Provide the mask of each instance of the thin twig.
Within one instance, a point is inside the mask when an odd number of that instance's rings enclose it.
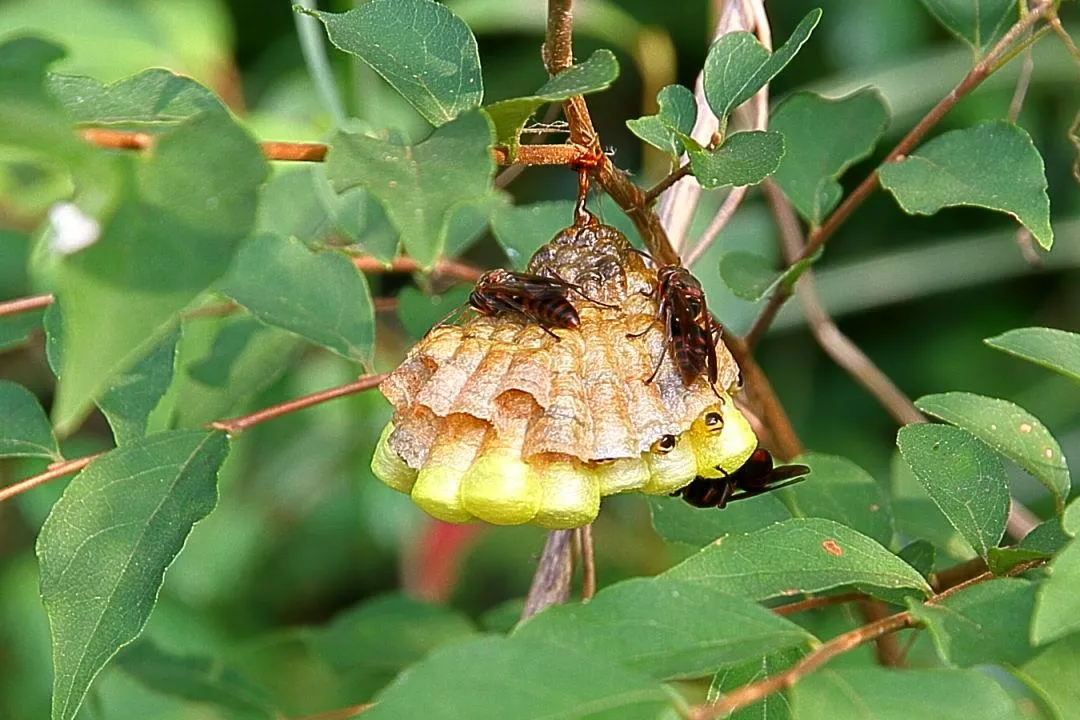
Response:
[[[645,192],[644,203],[647,206],[651,206],[660,195],[681,179],[691,174],[691,167],[688,163],[682,165],[675,170],[671,172],[655,185]]]
[[[571,543],[574,530],[554,530],[549,533],[528,593],[526,597],[521,622],[550,606],[567,602],[570,596],[572,572],[572,552]]]
[[[52,304],[54,297],[51,293],[42,295],[32,296],[12,300],[4,302],[0,302],[0,317],[11,316],[45,308]]]
[[[353,264],[359,271],[377,273],[383,272],[402,273],[418,272],[423,270],[422,266],[414,259],[407,257],[397,257],[388,264],[377,258],[366,255],[359,255],[351,258]],[[457,261],[445,259],[439,259],[434,266],[434,274],[450,277],[467,282],[474,283],[480,278],[484,271],[468,264]]]
[[[301,49],[309,74],[324,105],[337,127],[342,127],[348,118],[326,51],[325,44],[326,35],[318,20],[309,13],[294,12],[294,20]],[[299,6],[311,11],[317,10],[317,3],[313,0],[295,0]]]
[[[790,668],[760,681],[743,686],[722,696],[711,703],[693,708],[687,716],[693,720],[712,720],[723,716],[761,700],[775,692],[792,687],[809,674],[819,669],[836,657],[878,638],[902,629],[916,626],[917,622],[910,611],[904,611],[884,618],[838,636],[832,639],[811,652]],[[935,595],[925,601],[924,605],[936,605],[956,593],[993,578],[992,573],[986,572]],[[1043,564],[1045,560],[1035,560],[1012,569],[1007,575],[1014,576]]]
[[[857,601],[864,599],[868,596],[858,592],[849,592],[841,594],[809,598],[796,602],[773,608],[773,612],[778,615],[785,616],[799,613],[814,609]]]
[[[921,142],[925,136],[954,106],[982,83],[997,67],[997,63],[1015,41],[1019,38],[1038,20],[1052,9],[1055,0],[1043,0],[1029,13],[1012,26],[995,46],[969,71],[965,77],[912,128],[888,154],[879,167],[896,161],[905,156]],[[878,186],[878,169],[875,169],[856,187],[809,237],[796,262],[808,259],[822,246]],[[781,287],[772,296],[746,338],[751,349],[757,344],[781,306],[790,296],[790,289]]]
[[[739,186],[731,189],[721,206],[716,213],[692,250],[684,257],[684,265],[689,268],[695,264],[702,258],[719,235],[720,231],[724,228],[733,216],[749,190],[748,186]]]
[[[582,601],[587,602],[595,596],[597,588],[595,557],[592,527],[591,523],[577,530],[582,571],[582,584],[581,595]]]
[[[53,464],[44,472],[11,485],[0,489],[0,503],[23,492],[50,481],[80,471],[94,460],[105,453],[103,452],[75,459]]]
[[[369,374],[361,377],[353,382],[298,398],[249,414],[230,419],[208,423],[209,428],[223,430],[234,437],[253,426],[269,420],[337,398],[376,387],[387,376],[384,374]]]

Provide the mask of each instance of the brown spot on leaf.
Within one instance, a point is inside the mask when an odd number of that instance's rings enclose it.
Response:
[[[824,550],[831,555],[838,557],[843,556],[843,551],[839,544],[835,540],[830,538],[825,540],[821,543]]]

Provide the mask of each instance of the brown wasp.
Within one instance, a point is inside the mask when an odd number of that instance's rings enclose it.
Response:
[[[680,372],[684,385],[689,385],[699,376],[706,375],[711,386],[715,386],[718,376],[716,343],[722,328],[708,311],[704,291],[699,281],[684,267],[677,265],[661,266],[657,273],[657,284],[652,294],[656,294],[659,298],[657,317],[663,322],[666,335],[665,351],[670,352],[673,361]],[[655,379],[663,360],[663,356],[646,382],[650,383]],[[643,335],[648,329],[636,336]]]
[[[544,331],[558,339],[550,328],[574,329],[580,326],[580,317],[568,298],[568,294],[572,291],[591,301],[606,307],[612,307],[586,297],[578,285],[560,279],[531,274],[511,272],[503,269],[496,269],[484,273],[478,281],[468,300],[469,305],[479,313],[490,316],[506,313],[516,314],[537,323]]]
[[[777,489],[801,482],[810,471],[809,467],[797,464],[775,467],[771,454],[763,448],[757,448],[739,469],[721,478],[711,478],[697,477],[686,486],[671,495],[682,497],[688,504],[701,508],[714,507],[722,509],[730,502],[753,497]]]

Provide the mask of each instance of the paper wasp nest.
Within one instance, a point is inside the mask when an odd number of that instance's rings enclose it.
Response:
[[[573,291],[567,295],[580,315],[580,328],[554,330],[558,340],[537,324],[515,314],[477,315],[460,324],[437,327],[411,349],[404,361],[380,386],[394,408],[393,420],[383,432],[372,463],[373,472],[388,485],[407,494],[430,515],[450,523],[480,520],[495,524],[534,524],[553,529],[586,525],[597,516],[601,496],[628,491],[667,495],[699,476],[719,477],[740,467],[758,444],[749,425],[728,396],[738,381],[738,367],[721,342],[717,347],[719,377],[715,393],[703,376],[686,387],[666,350],[667,332],[657,318],[656,272],[616,229],[597,223],[564,230],[534,255],[527,272],[576,284],[588,299]],[[664,359],[652,383],[646,383],[662,355]]]

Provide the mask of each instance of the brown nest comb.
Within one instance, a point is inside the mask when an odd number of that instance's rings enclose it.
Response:
[[[448,522],[484,521],[504,525],[530,523],[550,529],[584,526],[597,516],[601,496],[629,491],[668,495],[698,477],[719,478],[739,468],[757,447],[757,438],[729,396],[738,381],[738,368],[722,343],[717,348],[719,372],[715,391],[703,376],[686,387],[667,350],[666,332],[657,318],[656,272],[617,229],[591,221],[562,230],[531,259],[527,272],[576,284],[588,299],[574,292],[568,296],[580,316],[580,328],[548,331],[516,314],[476,315],[460,325],[436,326],[379,387],[394,407],[393,419],[383,431],[371,467],[388,486],[407,494],[430,515]],[[654,380],[646,382],[660,362]]]

